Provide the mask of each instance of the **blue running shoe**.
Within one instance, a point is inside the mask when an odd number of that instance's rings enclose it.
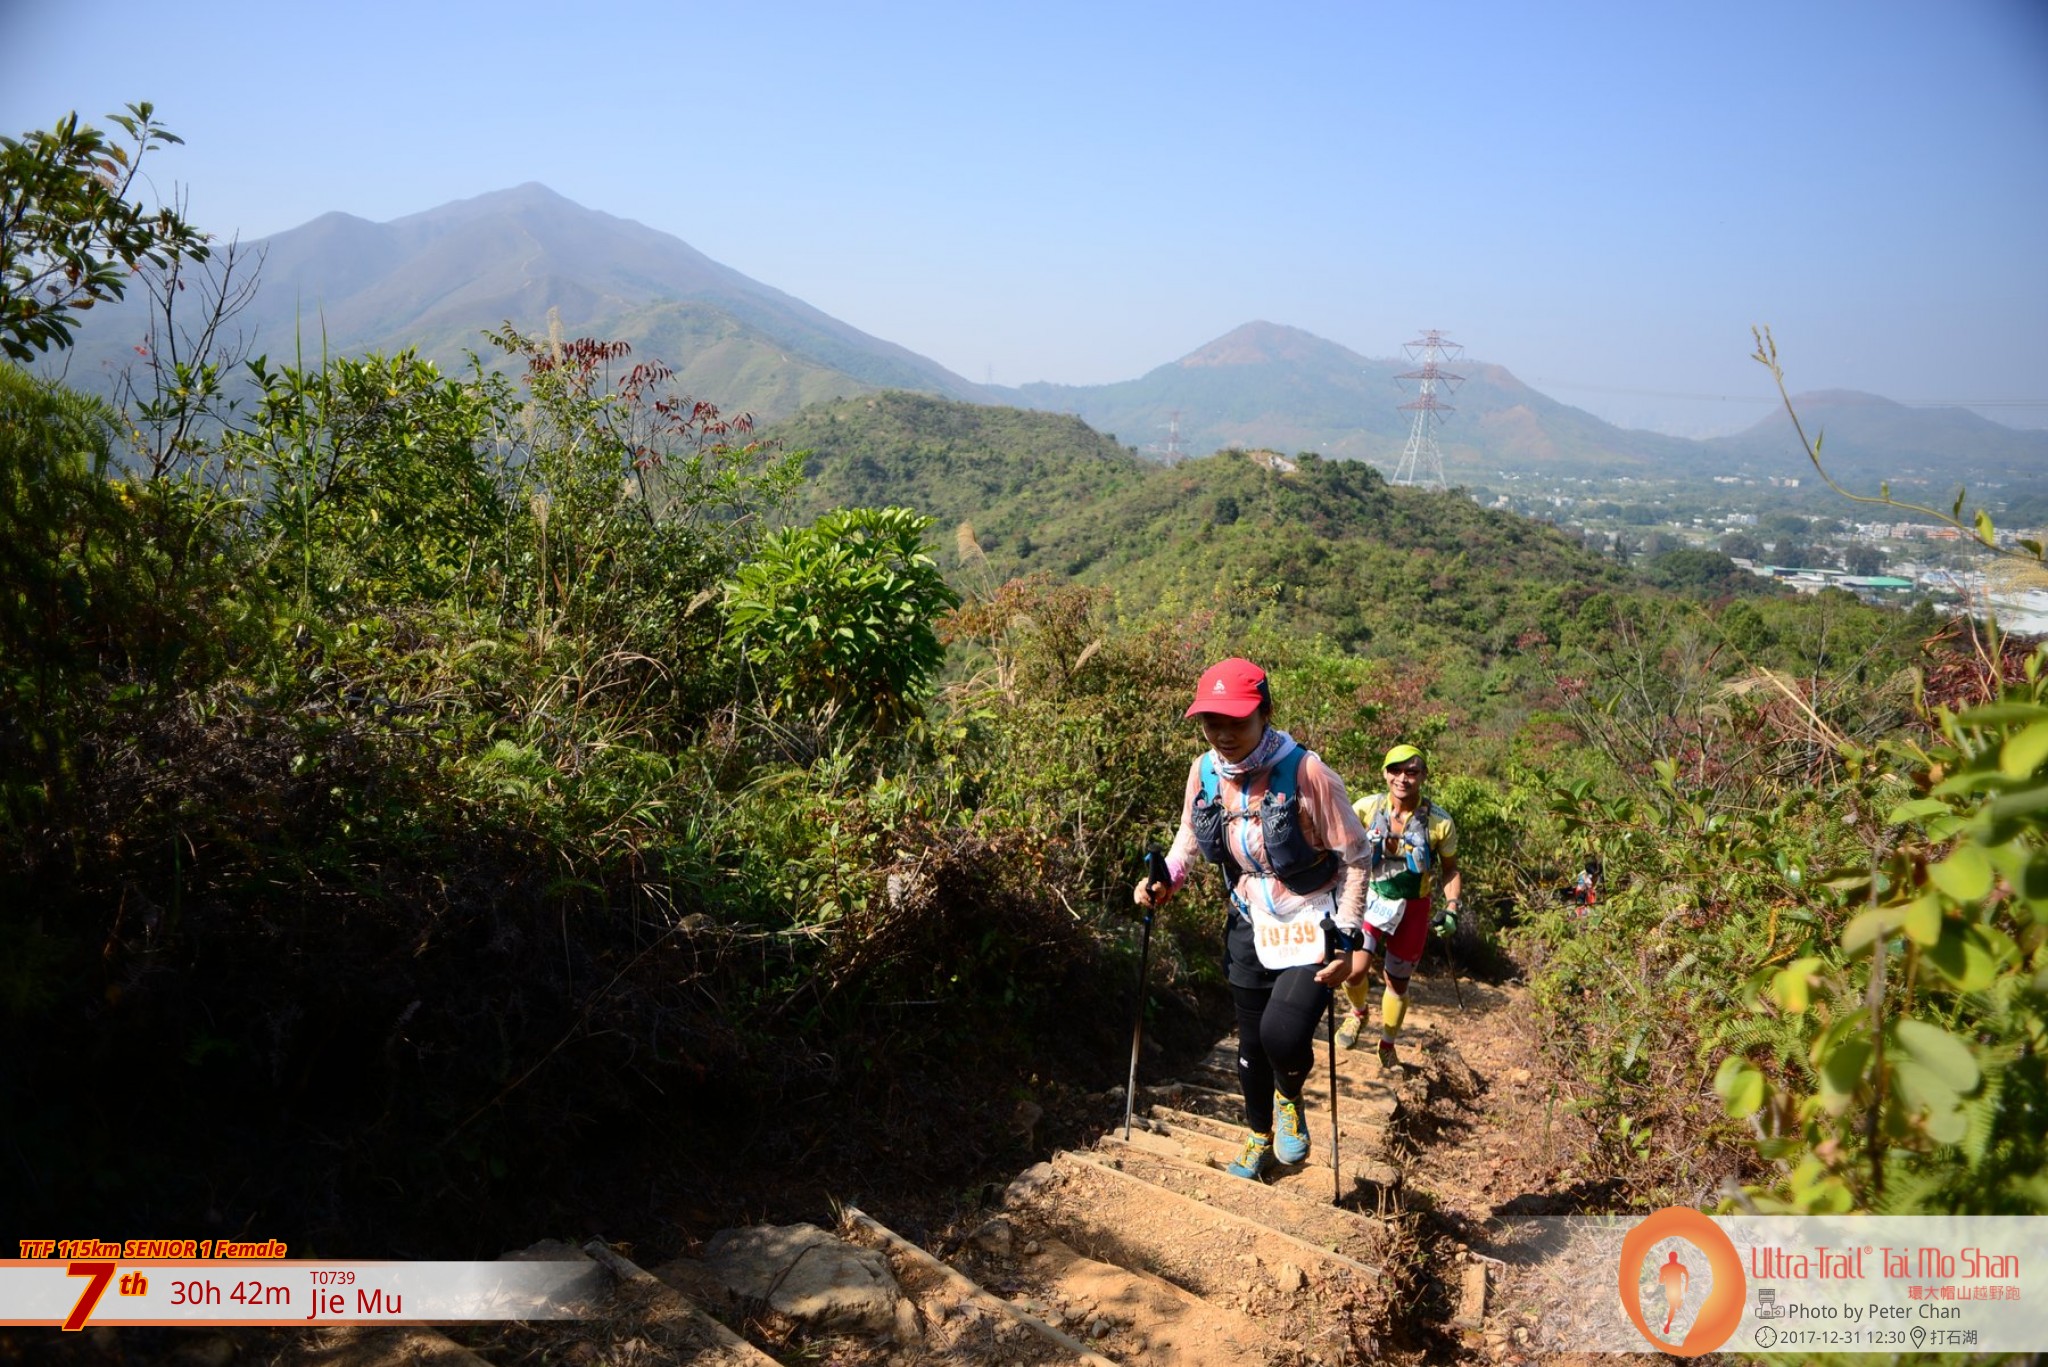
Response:
[[[1274,1098],[1275,1118],[1275,1133],[1272,1146],[1274,1157],[1282,1164],[1292,1165],[1302,1163],[1309,1155],[1310,1141],[1303,1119],[1300,1099],[1291,1100],[1277,1093]]]
[[[1269,1135],[1256,1132],[1248,1133],[1243,1152],[1239,1158],[1228,1166],[1227,1170],[1231,1175],[1260,1181],[1266,1168],[1272,1162],[1272,1141]]]

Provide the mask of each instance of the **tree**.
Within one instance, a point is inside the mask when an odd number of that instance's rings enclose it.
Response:
[[[1734,564],[1730,558],[1718,552],[1693,548],[1679,548],[1655,556],[1643,570],[1644,579],[1660,587],[1703,597],[1718,597],[1759,592],[1764,582]]]
[[[1874,546],[1856,545],[1847,549],[1843,556],[1843,566],[1852,574],[1860,576],[1875,576],[1882,573],[1886,561],[1883,552]]]
[[[1816,548],[1781,537],[1772,547],[1770,554],[1773,563],[1786,568],[1821,568],[1828,563],[1826,556]]]
[[[1720,614],[1719,625],[1726,641],[1753,663],[1775,643],[1775,635],[1756,607],[1747,602],[1737,601],[1729,604]]]
[[[937,673],[946,652],[935,631],[936,618],[959,602],[921,543],[931,519],[907,508],[854,508],[827,513],[808,528],[789,528],[771,535],[727,585],[726,618],[739,645],[760,679],[774,711],[805,709],[886,729],[916,712],[918,691]]]
[[[146,153],[181,140],[153,120],[153,107],[145,101],[108,117],[128,135],[124,145],[68,114],[51,130],[0,139],[0,351],[18,362],[72,342],[76,315],[101,302],[122,298],[133,272],[143,265],[166,271],[181,259],[206,260],[208,240],[169,205],[150,210],[128,198]]]
[[[1722,552],[1732,558],[1748,559],[1753,561],[1761,559],[1764,553],[1762,543],[1755,537],[1746,533],[1734,532],[1722,537],[1719,544]]]

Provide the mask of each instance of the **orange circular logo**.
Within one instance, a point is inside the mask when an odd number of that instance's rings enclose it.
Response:
[[[1623,1307],[1636,1328],[1658,1350],[1680,1356],[1698,1356],[1717,1350],[1730,1338],[1741,1319],[1746,1301],[1746,1281],[1738,1252],[1729,1237],[1706,1215],[1688,1207],[1667,1207],[1649,1216],[1625,1236],[1619,1261],[1619,1286]],[[1643,1311],[1642,1287],[1645,1264],[1653,1247],[1671,1237],[1689,1244],[1704,1257],[1711,1283],[1682,1341],[1673,1343],[1652,1328]],[[1692,1271],[1673,1249],[1655,1274],[1667,1308],[1661,1330],[1667,1334],[1691,1291]]]

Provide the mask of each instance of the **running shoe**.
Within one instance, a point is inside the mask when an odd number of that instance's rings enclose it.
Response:
[[[1227,1171],[1232,1175],[1255,1180],[1259,1180],[1272,1160],[1272,1140],[1270,1136],[1257,1132],[1252,1132],[1247,1135],[1243,1152],[1239,1158],[1228,1166]]]
[[[1379,1042],[1377,1049],[1379,1066],[1382,1071],[1397,1070],[1400,1066],[1393,1041],[1382,1038]]]
[[[1290,1165],[1301,1163],[1308,1157],[1310,1145],[1309,1138],[1303,1119],[1300,1099],[1291,1100],[1276,1092],[1274,1099],[1276,1125],[1272,1146],[1273,1155],[1280,1163]]]
[[[1363,1027],[1368,1017],[1362,1012],[1354,1010],[1348,1012],[1337,1028],[1335,1038],[1336,1046],[1341,1049],[1349,1050],[1357,1047]]]

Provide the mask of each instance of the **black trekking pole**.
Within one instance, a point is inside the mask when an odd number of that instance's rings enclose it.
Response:
[[[1333,1170],[1333,1204],[1342,1205],[1342,1174],[1339,1144],[1337,1042],[1337,1001],[1342,992],[1342,983],[1331,984],[1328,1008],[1328,1041],[1330,1084],[1329,1107],[1332,1133],[1331,1144],[1331,1163]],[[1322,925],[1328,950],[1325,964],[1342,959],[1348,963],[1348,954],[1341,946],[1336,925],[1326,917]]]
[[[1330,1079],[1331,1147],[1331,1161],[1333,1169],[1333,1204],[1342,1205],[1342,1174],[1339,1147],[1337,1044],[1335,1038],[1337,1027],[1337,999],[1343,989],[1339,986],[1332,986],[1328,1012],[1328,1036]]]
[[[1142,1039],[1142,1023],[1149,958],[1149,943],[1155,909],[1149,901],[1153,889],[1171,886],[1171,875],[1163,855],[1154,848],[1145,854],[1146,875],[1148,881],[1148,903],[1144,910],[1140,960],[1135,997],[1132,1046],[1127,1084],[1126,1111],[1123,1138],[1128,1141],[1131,1135],[1135,1098],[1136,1078]]]
[[[1446,958],[1453,970],[1454,991],[1459,1011],[1463,1013],[1466,1009],[1462,994],[1462,985],[1455,944],[1455,930],[1448,932],[1441,932],[1444,943]]]

